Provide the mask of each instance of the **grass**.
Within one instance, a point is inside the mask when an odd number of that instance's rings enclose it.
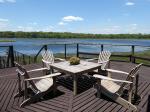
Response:
[[[147,58],[150,59],[150,50],[146,50],[146,51],[141,52],[137,52],[133,55],[135,56],[143,58]],[[130,57],[123,57],[115,56],[111,56],[110,58],[111,60],[122,61],[130,62]],[[146,60],[138,59],[134,60],[137,62],[135,63],[142,63],[146,65],[149,65],[150,67],[150,61]],[[113,53],[111,54],[113,55],[131,55],[131,52],[115,52]],[[92,55],[79,55],[83,58],[96,58],[99,56],[94,55],[96,56]]]
[[[0,40],[0,42],[17,42],[14,40]]]

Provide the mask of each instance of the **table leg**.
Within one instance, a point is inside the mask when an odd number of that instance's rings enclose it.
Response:
[[[97,79],[97,97],[100,98],[101,98],[101,79]]]
[[[77,75],[73,75],[73,94],[76,95],[77,95]]]

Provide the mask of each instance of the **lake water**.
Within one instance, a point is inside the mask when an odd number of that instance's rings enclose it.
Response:
[[[105,46],[104,45],[104,50],[109,50],[112,52],[129,52],[131,51],[131,47],[127,46],[112,46],[115,45],[135,45],[146,46],[150,46],[150,40],[145,40],[127,39],[123,40],[125,39],[36,39],[16,38],[11,39],[7,38],[1,38],[1,40],[15,40],[15,42],[0,42],[0,46],[6,45],[13,45],[15,50],[20,52],[23,53],[31,55],[32,54],[36,54],[42,46],[42,45],[49,44],[48,47],[50,49],[55,53],[64,53],[64,45],[49,45],[52,44],[71,44],[73,45],[67,45],[67,53],[76,53],[76,43],[84,43],[84,44],[88,43],[105,44],[109,44]],[[98,52],[101,50],[101,46],[99,45],[79,45],[79,49],[80,51],[89,52]],[[135,46],[135,51],[138,52],[150,49],[150,47],[141,47],[137,46],[136,48]],[[6,48],[2,48],[0,47],[0,53],[3,54],[6,52]],[[72,44],[73,42],[74,44]]]

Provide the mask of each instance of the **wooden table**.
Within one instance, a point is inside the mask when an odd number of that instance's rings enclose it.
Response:
[[[100,64],[91,62],[83,61],[81,59],[80,64],[76,65],[69,65],[71,64],[67,61],[56,63],[55,63],[50,66],[54,69],[58,70],[60,72],[68,74],[73,75],[73,92],[75,96],[77,93],[77,77],[78,75],[82,75],[83,73],[87,73],[96,69],[98,69],[102,66]]]

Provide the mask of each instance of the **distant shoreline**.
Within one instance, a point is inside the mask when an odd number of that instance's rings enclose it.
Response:
[[[150,39],[150,34],[140,34],[142,33],[136,34],[90,34],[78,33],[62,32],[15,32],[7,31],[5,32],[0,32],[0,37],[3,38],[49,38],[64,39]]]

